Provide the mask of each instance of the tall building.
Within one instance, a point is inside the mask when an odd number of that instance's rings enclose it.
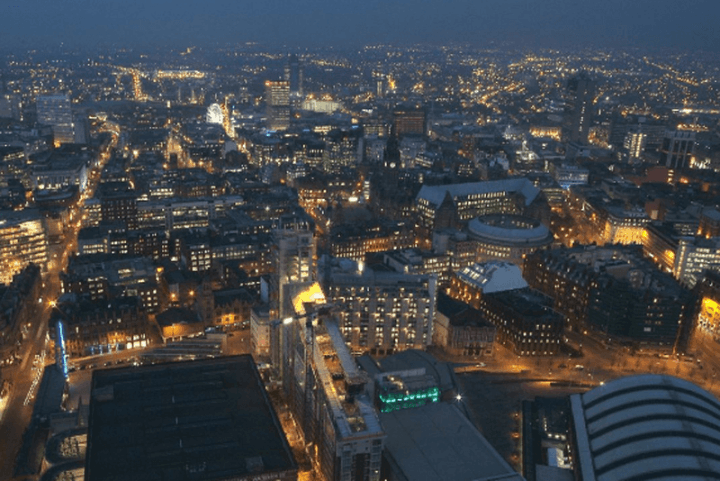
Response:
[[[654,261],[660,269],[671,274],[684,286],[691,288],[702,279],[706,271],[711,270],[720,271],[720,238],[716,237],[707,238],[700,236],[683,235],[669,222],[661,223],[657,222],[647,226],[642,236],[643,242],[643,250],[646,256]]]
[[[65,143],[74,143],[75,139],[75,128],[73,114],[69,97],[65,94],[58,95],[38,96],[36,104],[38,122],[49,125],[53,127],[54,141],[56,146]]]
[[[302,96],[303,92],[304,69],[296,54],[291,54],[284,68],[284,80],[289,83],[289,87],[290,95],[295,96]]]
[[[290,123],[290,83],[287,81],[271,81],[269,80],[265,82],[267,110],[267,128],[270,130],[284,130],[288,128]]]
[[[294,290],[291,286],[301,286],[312,282],[315,278],[315,267],[316,245],[314,234],[314,224],[307,216],[296,216],[288,215],[280,218],[278,227],[273,234],[274,287],[277,297],[276,302],[278,317],[283,319],[292,313],[291,300],[290,295]]]
[[[413,275],[366,268],[362,273],[334,272],[326,280],[326,289],[328,301],[339,307],[338,323],[344,337],[354,350],[386,354],[407,349],[422,349],[431,344],[435,314],[437,290],[437,274]]]
[[[595,90],[595,83],[584,71],[577,76],[570,79],[567,85],[567,103],[565,124],[566,128],[566,141],[587,144],[589,131],[593,117]]]
[[[323,307],[324,301],[318,285],[314,284],[293,298],[294,314],[275,325],[280,340],[271,347],[279,350],[279,356],[271,356],[280,363],[276,367],[281,374],[282,386],[294,419],[300,428],[305,444],[314,447],[311,451],[322,481],[379,481],[384,440],[385,436],[370,394],[372,383],[368,376],[358,368],[331,313]],[[306,300],[317,304],[311,308]]]
[[[680,169],[689,167],[690,159],[695,151],[695,132],[687,131],[668,131],[665,135],[662,145],[659,150],[660,154],[660,164],[671,169]]]

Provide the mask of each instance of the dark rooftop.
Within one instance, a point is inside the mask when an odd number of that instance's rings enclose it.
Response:
[[[85,479],[89,481],[106,480],[158,481],[240,479],[253,474],[278,473],[297,470],[296,464],[251,356],[241,355],[214,359],[95,371],[93,375]]]
[[[462,326],[485,327],[493,327],[494,325],[485,319],[482,312],[463,302],[454,299],[443,293],[438,293],[437,302],[437,311],[447,317],[452,325],[458,327]]]
[[[156,316],[156,322],[161,326],[171,326],[175,324],[192,324],[200,322],[199,315],[193,310],[187,308],[177,307],[171,307]]]

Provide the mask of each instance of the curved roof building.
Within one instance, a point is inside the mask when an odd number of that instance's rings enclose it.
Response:
[[[468,223],[467,231],[478,243],[478,259],[482,261],[489,260],[504,260],[521,265],[524,256],[538,249],[548,248],[554,242],[554,237],[550,230],[538,220],[525,216],[509,214],[490,214],[475,218]]]
[[[619,379],[585,393],[571,396],[572,416],[577,479],[584,481],[715,480],[720,480],[720,403],[715,397],[692,383],[670,376],[649,374]]]
[[[520,215],[498,214],[491,214],[478,217],[469,222],[468,229],[471,234],[480,239],[497,242],[506,245],[524,245],[543,246],[552,243],[553,236],[549,229],[538,220]]]

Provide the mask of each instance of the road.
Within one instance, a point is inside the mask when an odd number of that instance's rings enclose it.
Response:
[[[0,472],[0,480],[11,479],[15,458],[21,444],[22,434],[30,422],[34,404],[34,395],[37,390],[44,365],[54,363],[52,353],[47,353],[43,364],[35,363],[35,356],[46,352],[47,330],[51,307],[47,299],[55,299],[59,288],[57,283],[58,267],[46,273],[43,304],[40,315],[34,317],[29,328],[30,337],[24,342],[21,362],[3,370],[3,377],[11,380],[13,384],[7,402],[5,410],[0,421]]]
[[[80,226],[79,214],[85,199],[91,197],[99,180],[102,169],[109,157],[109,152],[115,145],[114,141],[106,151],[100,154],[100,168],[89,176],[88,190],[81,198],[77,206],[71,208],[76,221],[68,225],[61,243],[49,245],[47,271],[43,276],[44,285],[41,296],[43,307],[39,315],[34,317],[28,330],[30,337],[23,343],[20,363],[3,369],[3,378],[11,381],[13,385],[5,401],[5,408],[0,420],[0,481],[12,479],[14,463],[22,441],[22,435],[31,420],[34,404],[34,396],[40,380],[39,374],[44,366],[34,366],[35,354],[39,355],[46,351],[45,364],[54,364],[53,353],[46,350],[48,324],[53,303],[60,291],[59,273],[66,268],[69,257],[74,251]]]
[[[694,383],[720,398],[720,382],[716,382],[720,376],[720,346],[710,339],[695,339],[690,343],[698,356],[675,356],[666,351],[645,348],[634,352],[627,348],[616,344],[605,344],[590,336],[572,338],[576,344],[582,344],[582,355],[578,357],[565,356],[545,357],[524,357],[518,356],[502,346],[497,345],[493,357],[472,359],[448,357],[441,352],[432,352],[442,359],[464,365],[459,371],[476,371],[513,374],[526,378],[573,382],[596,385],[621,377],[645,373],[666,374],[682,378]]]

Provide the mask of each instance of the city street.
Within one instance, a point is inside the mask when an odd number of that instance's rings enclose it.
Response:
[[[0,480],[11,479],[15,458],[21,443],[23,433],[30,421],[34,404],[34,396],[28,397],[33,381],[37,378],[33,389],[35,393],[44,365],[34,363],[35,356],[41,354],[45,348],[46,342],[47,323],[49,316],[50,307],[48,303],[40,315],[36,317],[35,321],[29,330],[31,337],[25,341],[24,347],[25,351],[21,362],[3,370],[3,377],[12,380],[13,384],[8,397],[7,404],[0,421],[0,474]],[[50,364],[54,362],[51,352],[45,359],[45,363]]]
[[[49,245],[47,269],[43,276],[44,287],[39,301],[43,306],[40,313],[32,319],[28,331],[28,336],[22,346],[23,352],[20,363],[3,369],[3,378],[11,380],[13,384],[6,401],[4,412],[0,415],[0,481],[12,478],[14,463],[22,441],[22,435],[30,422],[33,410],[36,391],[41,379],[43,366],[38,363],[34,365],[36,355],[40,356],[45,351],[44,364],[54,364],[54,353],[47,350],[48,323],[51,310],[60,292],[59,274],[66,268],[69,258],[74,251],[80,224],[79,220],[67,226],[60,243]],[[90,176],[88,184],[88,194],[93,193],[100,174]],[[77,206],[71,208],[74,219],[79,219],[79,213],[86,195],[82,197]],[[109,157],[108,151],[100,154],[100,171]],[[116,142],[112,142],[108,148],[113,149]]]

